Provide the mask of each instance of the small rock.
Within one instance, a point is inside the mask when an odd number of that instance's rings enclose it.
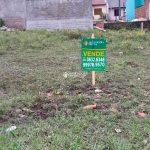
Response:
[[[9,32],[13,31],[9,28],[6,30]]]
[[[145,48],[141,47],[139,48],[143,49]]]
[[[135,111],[131,111],[131,114],[135,114]]]
[[[96,107],[96,104],[92,105],[88,105],[83,107],[83,109],[96,109],[97,105]]]
[[[96,97],[99,98],[101,97],[100,94],[96,94]]]
[[[57,95],[63,95],[63,93],[59,91],[58,91],[54,94]],[[81,94],[80,92],[79,94]]]
[[[19,117],[22,118],[27,118],[27,116],[22,114],[19,114]]]
[[[109,110],[115,113],[119,111],[115,108],[113,107]]]
[[[11,28],[6,28],[8,27],[4,26],[0,28],[1,31],[6,31],[10,32],[15,31],[15,30]]]
[[[115,129],[116,133],[121,133],[122,132],[121,129]]]
[[[19,113],[23,110],[20,109],[16,109],[16,113]]]
[[[138,49],[142,49],[143,51],[144,48],[140,46],[139,48],[138,46]]]
[[[12,131],[16,129],[18,127],[14,126],[10,126],[12,127],[6,129],[6,132]]]
[[[5,31],[7,30],[7,27],[4,26],[0,28],[0,30]]]
[[[96,88],[95,93],[99,93],[103,91],[99,89],[97,89]]]
[[[119,52],[120,57],[122,54],[123,56],[123,52]]]
[[[49,99],[51,97],[51,93],[47,93],[47,98]]]
[[[107,94],[108,97],[112,96],[112,94]]]
[[[63,74],[64,78],[67,78],[68,77],[68,73],[66,72]]]
[[[143,140],[143,143],[146,144],[147,144],[147,140]]]
[[[33,111],[29,109],[25,108],[21,109],[25,112],[30,113],[34,112]]]

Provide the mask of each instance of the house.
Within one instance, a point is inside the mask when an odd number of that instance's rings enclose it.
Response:
[[[135,0],[126,0],[126,20],[129,21],[133,21],[131,20],[135,19]]]
[[[146,1],[143,0],[142,4],[139,6],[139,4],[136,8],[135,13],[135,18],[145,18],[149,20],[150,20],[150,0],[144,0]]]
[[[126,15],[127,21],[131,21],[136,18],[145,18],[150,19],[150,0],[126,0]]]
[[[93,14],[93,18],[94,20],[103,19],[103,20],[107,18],[107,12],[108,14],[107,10],[108,12],[107,7],[107,2],[106,4],[105,0],[92,0]]]
[[[126,0],[107,0],[109,9],[109,11],[108,15],[109,13],[108,18],[110,20],[115,20],[116,21],[121,19],[122,20],[126,19],[125,18],[125,4]]]

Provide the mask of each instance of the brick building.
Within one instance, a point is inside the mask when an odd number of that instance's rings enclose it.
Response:
[[[150,20],[150,0],[145,0],[144,4],[143,5],[136,8],[135,14],[135,18],[145,18],[149,20]]]

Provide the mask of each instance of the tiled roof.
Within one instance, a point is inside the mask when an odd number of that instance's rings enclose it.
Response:
[[[107,0],[109,7],[110,8],[119,7],[119,0]],[[120,0],[120,7],[125,7],[126,1],[127,0]]]
[[[105,3],[106,5],[105,0],[92,0],[92,5],[105,5]]]

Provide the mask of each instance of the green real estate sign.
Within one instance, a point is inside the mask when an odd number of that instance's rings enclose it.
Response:
[[[106,39],[100,38],[102,39],[94,38],[96,39],[92,39],[88,38],[90,39],[85,38],[87,39],[82,39],[81,56],[82,60],[81,61],[81,67],[83,71],[105,71],[106,69]]]

